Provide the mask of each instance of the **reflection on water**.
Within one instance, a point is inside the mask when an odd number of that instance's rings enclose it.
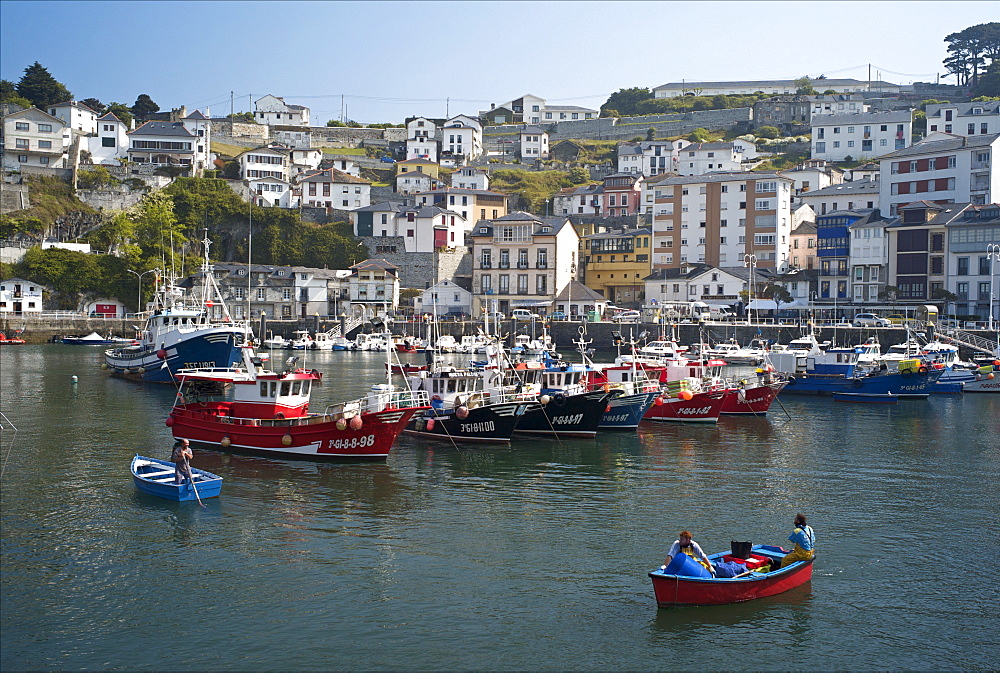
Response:
[[[926,550],[941,550],[941,540],[975,541],[977,554],[994,559],[1000,548],[989,532],[1000,514],[996,485],[1000,472],[997,402],[989,396],[936,398],[883,407],[788,396],[768,418],[723,417],[716,426],[645,422],[636,434],[600,434],[593,440],[516,440],[508,447],[463,446],[403,436],[384,464],[317,463],[196,451],[195,465],[225,477],[222,496],[198,505],[163,501],[135,492],[127,467],[134,453],[167,458],[171,435],[163,423],[174,393],[168,386],[145,386],[106,377],[98,352],[48,344],[0,351],[0,407],[19,427],[2,482],[2,592],[0,665],[5,671],[32,668],[160,670],[220,669],[597,670],[730,667],[735,659],[767,668],[929,668],[938,660],[953,668],[993,666],[995,584],[978,563],[927,562]],[[817,529],[820,555],[810,584],[775,597],[729,606],[657,609],[647,572],[661,563],[669,543],[686,527],[709,552],[728,548],[730,539],[783,543],[800,509]],[[381,354],[308,353],[305,364],[325,372],[326,384],[315,389],[314,408],[362,395],[384,374]],[[163,641],[166,633],[186,647],[150,650],[137,644]],[[0,437],[6,459],[10,431]]]

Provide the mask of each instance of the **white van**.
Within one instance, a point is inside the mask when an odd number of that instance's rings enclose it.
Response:
[[[732,320],[735,316],[734,312],[727,306],[710,306],[708,313],[711,320],[723,321]]]

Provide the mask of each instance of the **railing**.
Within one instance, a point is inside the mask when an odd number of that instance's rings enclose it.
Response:
[[[991,355],[997,347],[997,343],[988,339],[983,338],[977,335],[955,329],[957,330],[945,330],[944,334],[952,341],[968,347]]]

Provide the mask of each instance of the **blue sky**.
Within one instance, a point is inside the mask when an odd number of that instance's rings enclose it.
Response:
[[[38,60],[77,97],[132,104],[139,93],[147,93],[164,109],[186,105],[220,115],[230,111],[230,90],[236,93],[235,111],[250,110],[249,101],[269,92],[312,109],[313,124],[340,117],[342,94],[349,117],[361,122],[400,121],[406,116],[474,113],[528,92],[556,102],[598,108],[612,91],[631,86],[653,87],[670,81],[798,78],[803,75],[867,79],[868,63],[890,82],[933,81],[947,52],[943,37],[977,23],[1000,20],[1000,2],[582,2],[233,2],[61,2],[5,0],[0,2],[0,77],[17,83],[26,67]]]

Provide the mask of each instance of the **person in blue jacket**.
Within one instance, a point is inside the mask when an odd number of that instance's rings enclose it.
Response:
[[[794,519],[794,529],[788,540],[794,543],[794,547],[792,551],[784,557],[780,567],[784,567],[798,561],[803,561],[812,559],[814,555],[815,539],[815,532],[806,522],[806,516],[801,513],[797,513]]]

